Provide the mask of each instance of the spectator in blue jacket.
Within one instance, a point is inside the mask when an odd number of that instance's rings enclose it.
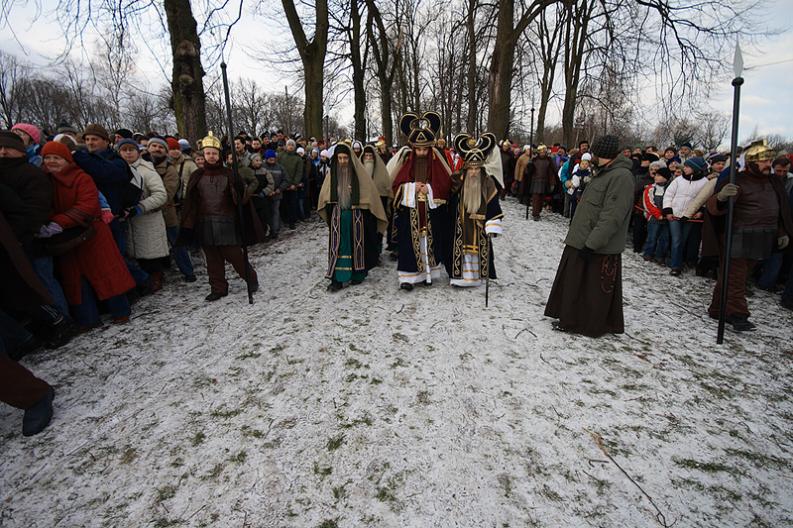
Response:
[[[109,224],[115,241],[138,287],[145,288],[148,283],[149,276],[138,264],[135,260],[127,257],[127,229],[126,222],[123,218],[124,209],[130,204],[124,203],[130,186],[131,173],[126,162],[111,147],[109,132],[102,126],[97,124],[89,124],[83,132],[83,137],[87,150],[76,150],[73,154],[73,158],[76,164],[92,177],[100,193],[105,196],[112,212],[117,217]]]

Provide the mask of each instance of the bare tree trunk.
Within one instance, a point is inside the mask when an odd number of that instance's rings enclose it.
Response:
[[[476,126],[476,120],[478,111],[476,98],[477,92],[476,88],[477,80],[476,45],[475,22],[476,9],[478,2],[477,0],[469,0],[468,5],[468,11],[466,19],[466,29],[468,49],[467,93],[468,97],[468,115],[466,125],[466,130],[472,133]]]
[[[577,0],[571,4],[568,4],[566,8],[568,10],[564,36],[565,46],[565,61],[564,68],[566,88],[562,113],[562,125],[564,141],[570,146],[574,141],[574,124],[576,104],[582,64],[584,60],[585,45],[588,37],[588,28],[595,0]]]
[[[399,48],[398,46],[392,51],[387,30],[374,0],[366,0],[368,9],[367,30],[372,52],[377,68],[376,73],[380,88],[380,99],[382,126],[382,132],[389,146],[393,144],[393,87],[394,77],[397,71]],[[374,34],[374,26],[378,32],[377,38]]]
[[[529,23],[535,19],[547,5],[554,3],[559,0],[534,0],[525,10],[515,26],[514,19],[514,0],[499,0],[499,10],[498,14],[495,45],[489,73],[488,86],[490,97],[490,103],[487,122],[488,129],[499,137],[508,137],[510,125],[511,103],[511,89],[512,85],[515,47],[519,38],[525,30]]]
[[[282,0],[283,5],[294,41],[304,68],[305,103],[304,114],[304,135],[319,137],[323,135],[322,121],[323,117],[324,65],[327,46],[329,24],[327,0],[317,0],[315,4],[315,30],[313,39],[308,41],[293,0]]]
[[[197,32],[197,26],[189,0],[164,0],[164,5],[171,44],[173,68],[172,81],[172,105],[175,115],[179,134],[193,143],[206,135],[206,98],[203,85],[204,71],[201,64],[201,44]]]
[[[366,128],[366,96],[364,82],[364,62],[361,55],[361,15],[359,7],[359,0],[350,0],[350,9],[351,29],[349,33],[350,49],[350,56],[352,65],[353,73],[354,112],[355,130],[355,138],[363,140],[368,140]]]
[[[513,62],[515,37],[514,24],[514,0],[499,0],[499,8],[495,46],[491,61],[488,84],[490,97],[490,105],[488,115],[488,129],[500,138],[508,136]]]
[[[538,142],[543,142],[546,114],[552,91],[559,55],[564,17],[567,11],[563,10],[557,10],[557,16],[554,21],[553,31],[549,32],[548,24],[545,11],[540,15],[538,23],[539,42],[543,67],[543,72],[540,83],[540,99],[535,136]]]

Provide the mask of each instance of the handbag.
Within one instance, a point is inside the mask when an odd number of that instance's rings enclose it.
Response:
[[[86,226],[76,226],[69,228],[58,234],[45,239],[41,239],[42,249],[45,254],[51,256],[59,256],[67,253],[74,249],[84,242],[94,237],[96,232],[92,222]]]

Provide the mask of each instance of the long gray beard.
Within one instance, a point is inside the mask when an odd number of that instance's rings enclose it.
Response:
[[[345,167],[338,167],[337,182],[337,189],[338,201],[341,208],[346,210],[351,208],[351,173],[349,165]]]
[[[364,167],[366,171],[366,172],[370,177],[374,177],[375,163],[374,159],[370,161],[364,161]]]
[[[478,214],[481,204],[482,194],[481,183],[482,177],[478,174],[475,176],[466,176],[464,180],[463,198],[465,210],[468,214]]]

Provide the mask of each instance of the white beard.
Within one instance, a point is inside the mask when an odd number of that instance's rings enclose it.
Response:
[[[375,160],[370,160],[372,161],[364,161],[364,167],[366,171],[366,173],[371,177],[375,176],[374,175],[375,165]]]
[[[474,175],[466,175],[464,182],[464,186],[463,195],[465,210],[468,214],[478,214],[481,203],[482,195],[481,182],[481,178],[479,174]]]

